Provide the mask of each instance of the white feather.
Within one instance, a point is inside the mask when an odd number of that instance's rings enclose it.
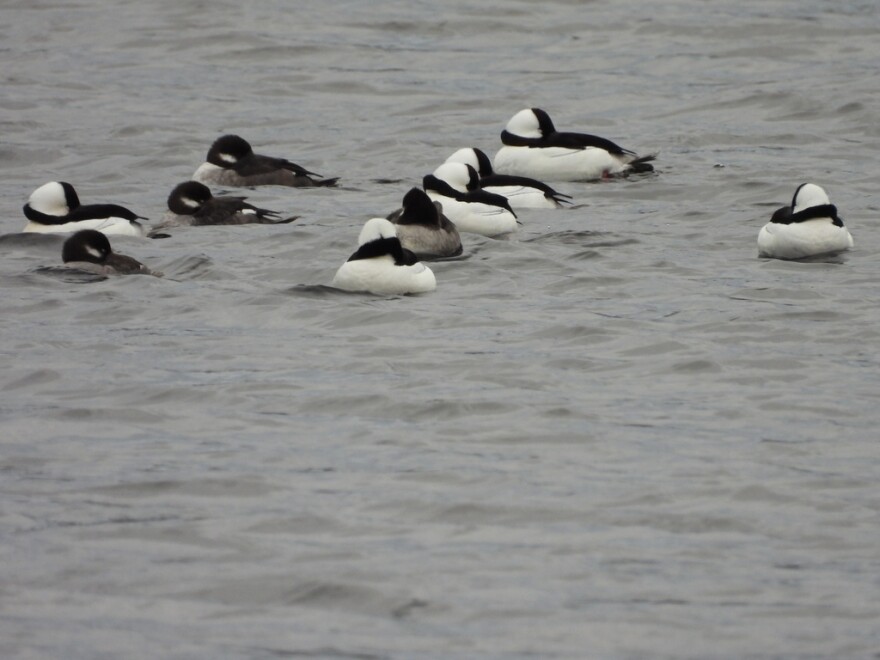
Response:
[[[503,146],[495,155],[493,166],[496,172],[506,174],[531,177],[543,181],[580,181],[600,178],[604,176],[618,174],[628,169],[631,158],[612,154],[601,148],[570,149],[559,147],[531,148],[525,147]]]
[[[425,190],[430,200],[440,202],[444,213],[456,226],[459,231],[475,233],[491,237],[513,232],[517,227],[516,217],[505,208],[479,202],[462,201],[433,190]],[[447,183],[454,189],[460,192],[467,192],[467,185],[470,178],[467,166],[459,162],[446,162],[438,167],[432,175]]]
[[[548,182],[590,180],[621,173],[631,168],[628,164],[638,156],[630,154],[613,154],[602,148],[596,147],[577,148],[510,146],[505,145],[497,152],[493,161],[493,167],[496,173],[529,177]],[[539,121],[532,109],[525,109],[513,115],[506,127],[507,132],[525,138],[534,139],[543,137]]]
[[[358,246],[382,238],[392,238],[397,236],[397,230],[394,224],[384,218],[377,217],[369,220],[365,223],[358,237]]]
[[[146,229],[141,225],[123,218],[108,218],[71,222],[59,225],[45,225],[30,221],[22,231],[28,233],[70,233],[85,229],[93,229],[108,235],[122,235],[142,237],[146,235]]]
[[[60,216],[66,216],[70,211],[67,202],[65,192],[63,186],[57,182],[49,182],[34,190],[28,200],[29,204],[34,210],[47,215]]]
[[[337,288],[349,291],[400,295],[433,291],[436,287],[436,279],[430,268],[420,262],[407,266],[397,265],[391,255],[383,255],[377,257],[344,262],[337,271],[331,284]],[[385,218],[372,218],[366,222],[359,235],[358,242],[359,246],[377,240],[397,237],[396,226]]]
[[[507,198],[512,208],[558,208],[559,204],[549,197],[540,189],[523,186],[489,186],[482,189],[488,192],[500,195]]]
[[[337,271],[331,284],[337,288],[349,291],[399,295],[430,292],[436,289],[436,279],[430,268],[419,262],[411,266],[397,266],[390,254],[380,257],[344,262]]]
[[[850,249],[855,245],[853,239],[846,227],[835,225],[831,217],[811,219],[803,222],[787,224],[769,222],[759,231],[758,242],[759,256],[783,259],[797,259],[840,252]],[[806,184],[797,191],[793,209],[795,213],[806,209],[829,204],[830,200],[824,189],[814,184]]]

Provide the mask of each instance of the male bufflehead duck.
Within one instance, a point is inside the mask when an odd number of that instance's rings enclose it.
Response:
[[[634,152],[622,148],[610,140],[589,134],[557,132],[548,114],[540,108],[523,109],[511,118],[501,136],[503,146],[495,156],[494,167],[497,172],[514,175],[529,176],[548,181],[581,181],[634,172],[653,172],[653,167],[648,161],[655,160],[656,154],[639,156]]]
[[[395,225],[384,218],[373,218],[364,225],[358,239],[359,248],[337,271],[331,285],[342,290],[380,294],[405,294],[430,292],[436,288],[436,281],[433,272],[416,258],[414,253],[402,247],[396,233]]]
[[[560,208],[563,203],[570,203],[570,196],[559,192],[543,182],[528,177],[496,174],[493,170],[490,159],[483,151],[477,148],[464,148],[457,151],[447,158],[446,162],[460,162],[470,165],[476,169],[479,175],[479,185],[482,190],[506,197],[513,208]]]
[[[836,206],[832,205],[824,189],[815,184],[805,183],[797,188],[790,207],[783,207],[775,211],[770,221],[760,230],[758,238],[759,256],[783,259],[794,259],[835,253],[847,250],[854,246],[853,239],[837,212]]]
[[[26,232],[49,233],[72,232],[84,229],[93,229],[109,235],[145,236],[147,230],[138,220],[146,219],[123,207],[115,204],[99,204],[81,205],[77,194],[72,185],[65,182],[48,182],[34,191],[22,209],[29,222],[22,231]]]
[[[314,187],[335,186],[338,178],[325,179],[321,176],[285,159],[255,154],[250,144],[238,135],[225,135],[215,140],[208,152],[206,161],[194,173],[192,179],[202,183],[223,186],[243,187],[261,185],[277,185],[295,187]]]
[[[456,256],[462,254],[462,245],[460,236],[456,226],[442,213],[442,205],[438,202],[432,202],[426,193],[418,188],[412,188],[403,198],[402,207],[388,216],[388,220],[396,225],[397,234],[403,247],[413,252],[419,258],[432,258]]]
[[[188,181],[179,184],[173,189],[168,198],[167,203],[170,210],[161,223],[154,228],[152,233],[173,227],[184,226],[256,224],[282,224],[291,222],[298,217],[281,218],[277,212],[256,207],[245,202],[246,197],[214,197],[208,187],[196,181]]]
[[[76,232],[64,242],[62,250],[62,259],[67,267],[78,269],[101,275],[146,274],[162,277],[162,273],[152,271],[145,265],[131,257],[113,252],[108,238],[100,231],[89,229],[84,229]]]
[[[455,224],[459,231],[476,233],[491,237],[515,231],[517,226],[516,215],[505,197],[484,191],[479,189],[479,176],[474,168],[463,163],[454,162],[441,164],[432,174],[425,176],[423,180],[424,189],[430,199],[441,203],[445,215]]]

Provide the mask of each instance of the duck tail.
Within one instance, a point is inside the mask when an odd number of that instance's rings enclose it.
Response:
[[[632,160],[629,164],[631,172],[640,173],[653,172],[654,168],[651,162],[655,160],[658,154],[656,152],[644,156],[640,156]]]

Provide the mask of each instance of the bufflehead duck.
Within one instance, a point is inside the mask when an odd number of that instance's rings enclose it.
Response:
[[[783,259],[794,259],[835,253],[847,250],[854,246],[853,239],[837,212],[836,206],[832,205],[827,194],[819,185],[806,183],[799,186],[794,194],[791,206],[778,209],[767,224],[759,231],[758,242],[759,256]]]
[[[177,226],[225,225],[250,224],[282,224],[291,222],[298,217],[281,218],[277,212],[256,207],[245,202],[246,197],[214,197],[208,187],[196,181],[188,181],[179,184],[173,189],[168,198],[167,203],[170,210],[160,224],[155,227],[151,233]]]
[[[416,258],[414,253],[403,248],[396,234],[396,226],[384,218],[374,218],[366,222],[358,238],[359,249],[337,270],[331,285],[342,290],[380,294],[405,294],[430,292],[436,288],[436,281],[433,272]]]
[[[215,140],[208,152],[206,161],[194,173],[192,179],[205,184],[239,187],[262,185],[277,185],[295,187],[314,187],[335,186],[338,178],[325,179],[321,176],[285,159],[255,154],[250,144],[238,135],[225,135]]]
[[[517,226],[516,215],[505,197],[484,191],[479,189],[479,176],[474,168],[463,163],[454,162],[441,164],[432,174],[425,176],[423,180],[424,189],[430,199],[441,203],[445,215],[455,224],[459,231],[476,233],[491,237],[515,231]]]
[[[402,207],[388,216],[388,220],[396,225],[397,234],[403,247],[413,252],[419,258],[432,258],[456,256],[462,254],[462,245],[460,236],[456,226],[442,213],[442,205],[438,202],[432,202],[426,193],[418,188],[412,188],[403,198]]]
[[[514,175],[529,176],[548,181],[581,181],[634,172],[653,172],[653,167],[648,161],[655,160],[656,154],[639,156],[634,152],[622,148],[610,140],[589,134],[557,132],[548,114],[540,108],[523,109],[511,118],[501,136],[503,146],[497,153],[494,160],[494,167],[497,172]]]
[[[77,194],[72,185],[66,182],[49,182],[36,189],[22,209],[29,222],[22,231],[42,233],[72,232],[83,229],[93,229],[109,235],[145,236],[147,229],[137,220],[146,219],[125,208],[115,204],[99,204],[81,205]]]
[[[63,245],[62,252],[62,259],[67,267],[78,269],[101,275],[146,274],[162,277],[162,273],[152,271],[145,265],[131,257],[113,252],[108,238],[100,231],[88,229],[78,231],[68,238]]]
[[[496,174],[493,170],[490,159],[483,151],[477,148],[464,148],[457,151],[447,158],[446,162],[460,162],[470,165],[476,169],[479,175],[479,185],[482,190],[506,197],[513,208],[560,208],[563,203],[570,203],[571,196],[559,192],[543,182],[528,177]]]

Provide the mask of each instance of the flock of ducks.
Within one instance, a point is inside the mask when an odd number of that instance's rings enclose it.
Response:
[[[458,256],[462,251],[460,231],[493,237],[514,232],[517,226],[516,208],[560,208],[572,200],[546,182],[584,181],[653,171],[654,154],[641,156],[609,140],[589,134],[557,131],[547,112],[531,107],[512,116],[501,136],[502,145],[492,160],[477,148],[459,149],[423,180],[422,188],[412,188],[403,198],[402,207],[385,218],[372,218],[362,227],[357,249],[337,271],[331,285],[340,289],[385,294],[423,293],[436,289],[435,275],[421,260]],[[74,188],[67,182],[48,182],[33,192],[23,209],[28,222],[23,232],[58,233],[74,232],[63,245],[62,258],[67,266],[104,274],[159,274],[134,259],[112,251],[107,235],[167,237],[166,231],[177,227],[225,224],[282,224],[296,219],[248,204],[243,197],[214,197],[208,186],[247,187],[270,185],[297,187],[334,187],[339,179],[326,178],[287,160],[254,153],[250,143],[235,134],[218,137],[189,181],[178,184],[168,196],[168,212],[159,224],[149,229],[141,221],[146,219],[117,204],[81,204]],[[808,182],[796,188],[791,205],[778,209],[758,235],[759,256],[784,259],[797,259],[840,252],[853,247],[853,239],[822,187]]]

